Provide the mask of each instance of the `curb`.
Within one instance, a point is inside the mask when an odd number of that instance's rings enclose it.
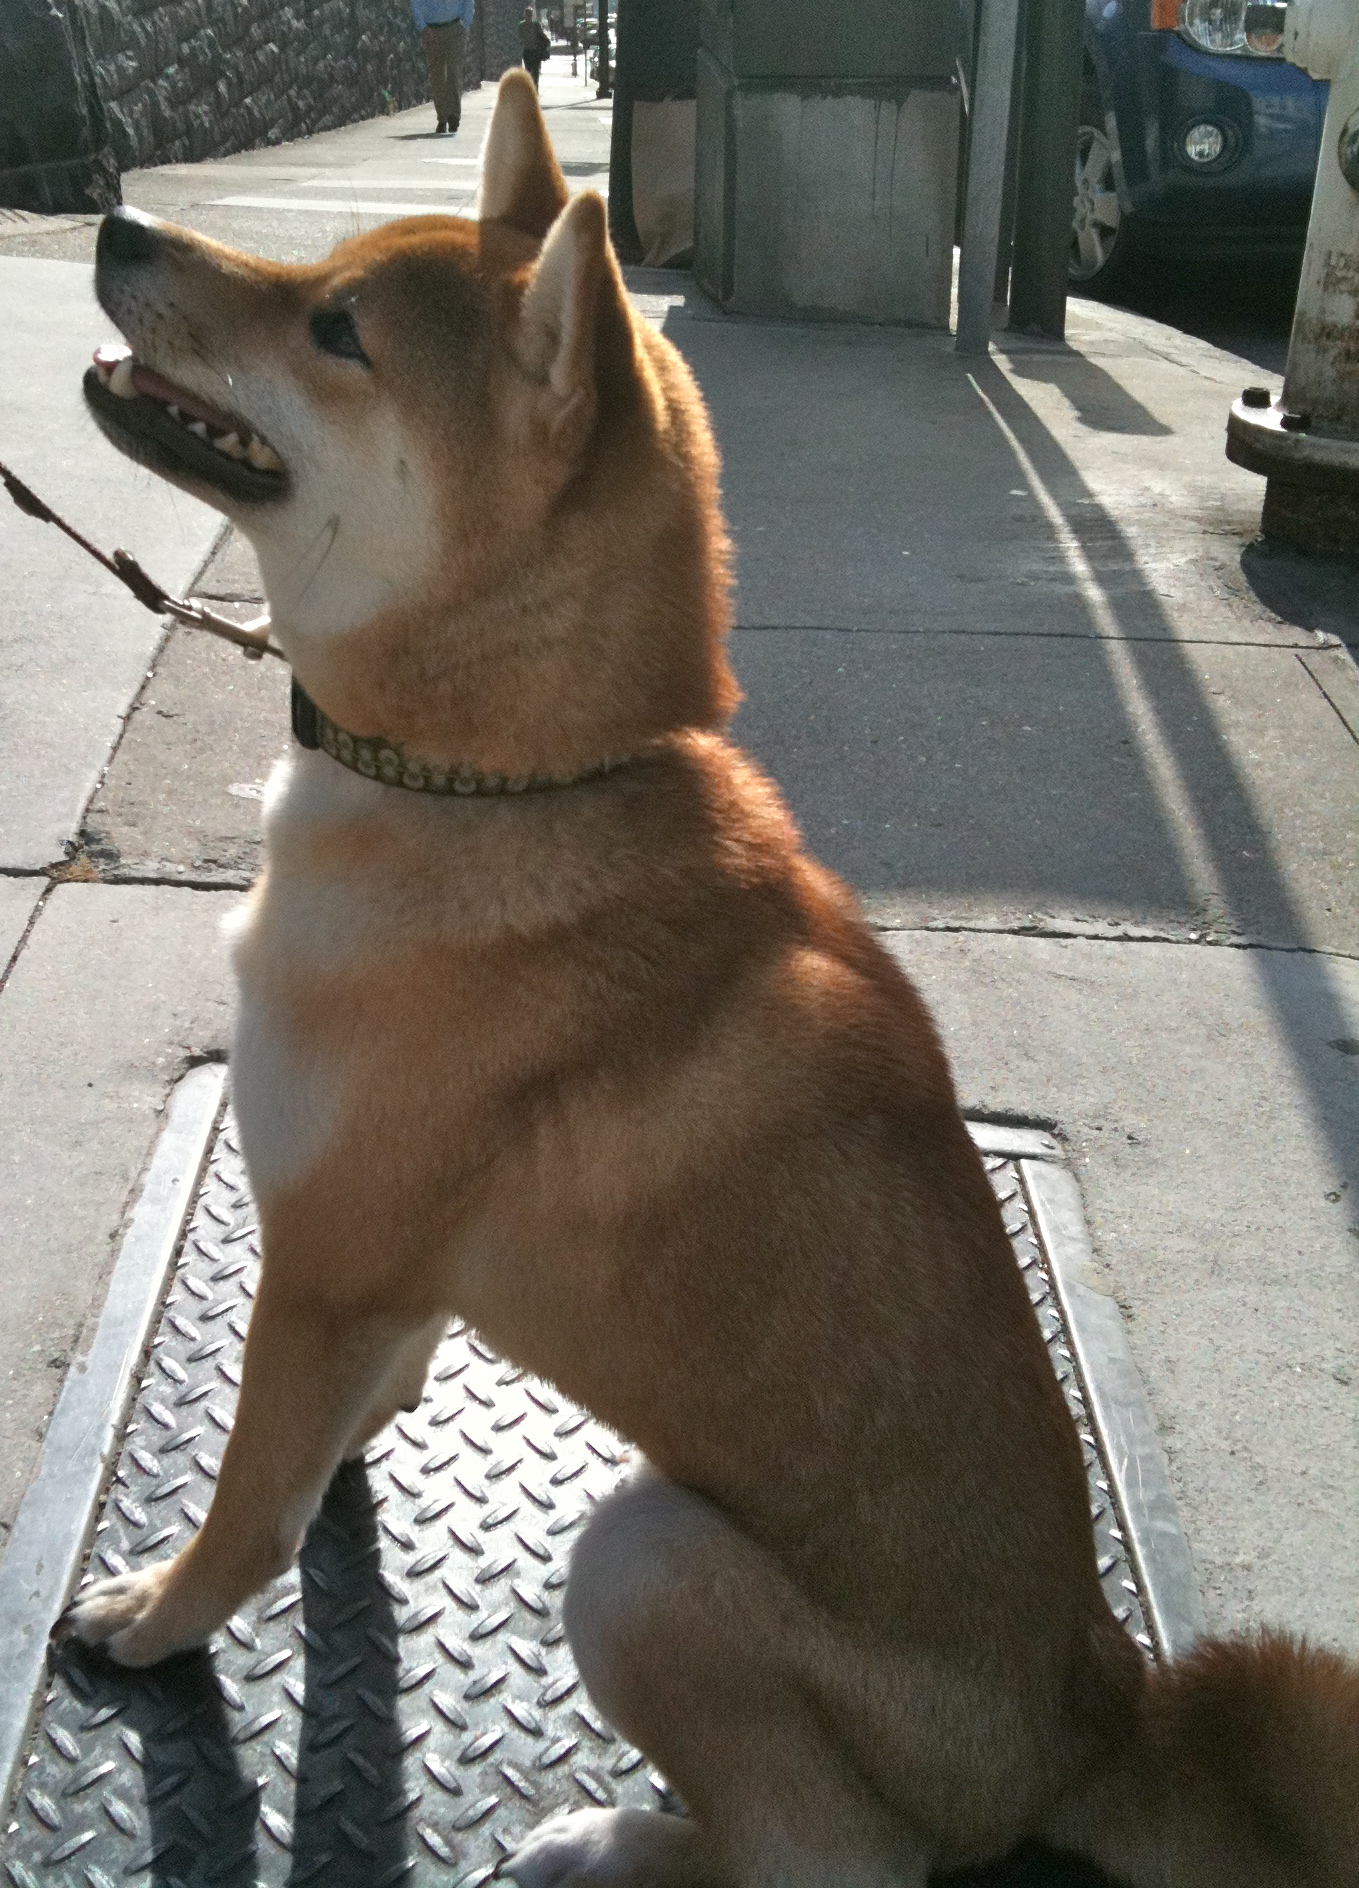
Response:
[[[1207,1629],[1200,1593],[1141,1374],[1134,1360],[1122,1316],[1114,1299],[1098,1285],[1076,1179],[1065,1167],[1024,1158],[1019,1163],[1087,1395],[1087,1403],[1124,1522],[1125,1540],[1150,1614],[1149,1623],[1162,1655],[1172,1661],[1188,1652]]]
[[[0,1644],[6,1651],[0,1666],[0,1802],[10,1802],[34,1713],[44,1697],[48,1635],[79,1575],[110,1466],[122,1444],[122,1429],[135,1382],[220,1113],[226,1078],[225,1065],[212,1063],[189,1071],[170,1094],[166,1119],[111,1278],[107,1299],[88,1353],[70,1368],[48,1427],[36,1473],[20,1507],[0,1571]]]
[[[1201,1596],[1142,1377],[1134,1359],[1123,1318],[1113,1297],[1100,1285],[1076,1180],[1064,1163],[1064,1150],[1053,1136],[1039,1130],[968,1121],[969,1131],[979,1151],[1016,1160],[1054,1283],[1117,1507],[1122,1517],[1126,1546],[1140,1585],[1159,1653],[1171,1662],[1184,1655],[1207,1630]]]

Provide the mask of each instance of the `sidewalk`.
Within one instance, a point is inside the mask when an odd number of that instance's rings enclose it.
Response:
[[[638,302],[689,358],[714,411],[738,556],[736,663],[747,696],[736,731],[783,784],[816,852],[852,882],[939,1017],[969,1112],[1053,1126],[1072,1150],[1103,1281],[1124,1310],[1167,1451],[1212,1627],[1281,1622],[1359,1648],[1359,1359],[1359,676],[1339,640],[1354,624],[1337,572],[1309,573],[1253,548],[1262,488],[1222,455],[1229,400],[1262,371],[1145,318],[1074,302],[1069,346],[1002,340],[984,366],[957,361],[945,336],[724,320],[679,275],[634,272]],[[89,1339],[116,1233],[174,1074],[226,1044],[230,999],[216,923],[258,866],[258,789],[287,729],[282,680],[177,631],[164,642],[50,534],[13,514],[2,517],[4,709],[20,718],[10,748],[44,767],[1,830],[0,955],[22,944],[0,995],[0,1184],[11,1312],[0,1332],[0,1521],[13,1516],[66,1361]],[[0,244],[0,312],[34,310],[22,337],[1,342],[13,390],[0,450],[62,507],[138,553],[166,581],[187,581],[215,544],[216,519],[117,461],[75,411],[78,374],[101,324],[76,295],[90,230],[71,227]],[[339,213],[297,206],[310,190],[366,223],[380,201],[443,206],[430,154],[472,158],[480,140],[407,137],[427,111],[188,171],[129,179],[128,199],[273,254],[316,254],[346,231]],[[573,184],[599,179],[607,156],[607,110],[556,74],[544,97],[569,132]],[[227,541],[199,585],[244,604],[257,584],[244,548]]]
[[[1072,1148],[1104,1282],[1124,1310],[1167,1452],[1212,1628],[1283,1620],[1333,1644],[1359,1644],[1359,1436],[1355,1422],[1359,1168],[1359,674],[1334,635],[1296,628],[1257,595],[1259,483],[1226,463],[1221,444],[1229,399],[1260,371],[1134,315],[1073,303],[1069,346],[1003,343],[980,372],[957,360],[943,336],[725,323],[653,275],[648,305],[693,363],[718,420],[741,574],[735,661],[748,695],[736,731],[782,782],[816,852],[853,882],[939,1017],[968,1111],[1053,1126]]]

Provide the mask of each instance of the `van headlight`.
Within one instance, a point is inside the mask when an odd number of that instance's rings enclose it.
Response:
[[[1286,5],[1276,0],[1152,0],[1152,26],[1159,30],[1176,30],[1190,43],[1208,53],[1278,58],[1281,53]]]

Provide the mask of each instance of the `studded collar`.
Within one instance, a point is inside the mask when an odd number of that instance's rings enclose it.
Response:
[[[627,764],[631,756],[606,759],[576,773],[514,776],[483,774],[470,768],[428,761],[406,754],[401,747],[381,736],[360,737],[343,730],[323,713],[294,676],[291,691],[291,729],[302,748],[325,751],[332,759],[361,776],[388,785],[438,796],[491,796],[537,792],[573,785],[608,774]]]

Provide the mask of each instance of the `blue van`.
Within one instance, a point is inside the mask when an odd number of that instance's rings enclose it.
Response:
[[[1248,0],[1087,0],[1085,55],[1069,275],[1086,293],[1116,287],[1140,255],[1248,258],[1300,255],[1305,237],[1328,89],[1282,58],[1283,6]]]

